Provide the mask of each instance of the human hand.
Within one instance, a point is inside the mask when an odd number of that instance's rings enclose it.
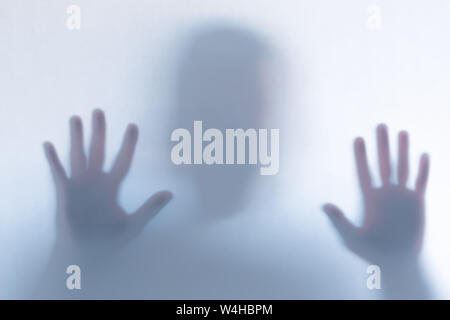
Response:
[[[373,187],[368,166],[365,144],[363,138],[356,138],[354,145],[354,150],[360,186],[364,201],[364,219],[361,227],[354,226],[335,205],[327,204],[323,208],[346,245],[351,251],[369,262],[387,266],[405,265],[411,261],[415,262],[422,244],[424,227],[424,197],[429,169],[429,155],[423,154],[420,160],[419,171],[416,181],[414,190],[410,190],[406,186],[409,174],[408,143],[408,133],[403,131],[399,133],[397,177],[398,183],[392,183],[389,145],[387,127],[379,124],[377,131],[378,157],[382,186],[378,188]]]
[[[133,214],[127,214],[118,203],[118,194],[120,186],[130,168],[138,136],[138,127],[133,124],[129,125],[126,131],[120,151],[110,172],[104,172],[106,123],[104,114],[100,109],[93,112],[93,131],[88,160],[85,154],[83,143],[83,130],[81,118],[75,116],[70,119],[71,139],[70,164],[71,172],[70,179],[66,174],[53,145],[48,142],[44,144],[44,150],[54,178],[57,192],[57,245],[75,249],[84,257],[97,257],[112,253],[125,245],[138,236],[145,226],[168,202],[172,196],[170,192],[165,191],[154,194]]]

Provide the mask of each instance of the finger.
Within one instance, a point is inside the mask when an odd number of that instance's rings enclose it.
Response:
[[[357,169],[357,172],[361,189],[364,194],[372,187],[371,179],[368,166],[366,149],[364,141],[362,138],[356,138],[354,144],[354,152]]]
[[[111,172],[112,176],[119,180],[123,179],[129,171],[133,157],[138,137],[138,129],[136,125],[130,124],[127,128],[126,132],[124,136],[121,148],[113,166]]]
[[[53,145],[49,142],[45,142],[44,145],[44,150],[46,157],[51,169],[52,174],[54,178],[57,183],[64,183],[67,181],[67,177],[64,169],[59,159],[55,149]]]
[[[106,124],[105,117],[103,111],[98,109],[93,112],[92,127],[92,138],[89,155],[89,171],[93,172],[102,170],[104,161],[105,146]]]
[[[382,184],[386,185],[390,183],[390,176],[391,172],[390,167],[390,156],[389,145],[387,125],[382,124],[377,127],[377,136],[378,154],[380,173]]]
[[[349,245],[354,241],[357,232],[357,228],[347,219],[339,208],[332,204],[326,204],[322,208],[336,229],[339,234],[347,245]]]
[[[408,134],[405,130],[399,133],[398,142],[398,169],[397,167],[398,182],[400,186],[405,187],[408,179],[409,173],[409,141]]]
[[[86,158],[83,145],[83,133],[82,120],[77,116],[73,116],[70,121],[71,135],[71,177],[79,177],[85,172],[86,168]]]
[[[416,185],[415,187],[417,192],[422,195],[425,193],[428,178],[429,174],[429,170],[430,162],[429,157],[426,153],[421,156],[419,167],[419,172],[416,181]]]
[[[155,194],[148,199],[135,213],[130,216],[130,225],[134,234],[139,233],[152,218],[171,200],[173,196],[171,192],[167,191],[162,191]]]

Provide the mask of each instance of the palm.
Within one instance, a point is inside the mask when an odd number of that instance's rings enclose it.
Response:
[[[84,253],[88,251],[94,253],[101,251],[111,252],[126,244],[132,239],[138,235],[148,221],[170,200],[171,194],[167,192],[161,192],[154,195],[135,213],[131,215],[127,214],[120,206],[118,202],[118,194],[120,185],[130,168],[137,140],[138,133],[136,125],[130,125],[127,129],[120,152],[110,172],[105,173],[103,169],[105,142],[105,121],[103,112],[99,111],[94,112],[93,121],[93,134],[88,160],[84,153],[82,121],[77,117],[72,117],[71,122],[71,177],[68,178],[52,145],[48,143],[45,144],[45,151],[54,176],[58,195],[58,203],[57,226],[58,241],[67,242],[74,245]]]
[[[387,128],[382,125],[377,128],[378,136],[378,152],[382,184],[380,188],[373,188],[368,168],[366,152],[364,141],[359,137],[355,142],[355,155],[359,179],[364,201],[364,219],[361,227],[354,227],[336,206],[330,204],[325,206],[324,209],[340,234],[349,249],[369,262],[379,263],[409,257],[416,257],[423,241],[424,217],[424,194],[428,174],[429,160],[425,154],[421,159],[419,172],[416,182],[415,190],[411,190],[406,187],[409,173],[408,162],[408,137],[405,131],[399,134],[399,157],[397,171],[397,184],[392,183]]]
[[[422,241],[423,227],[423,212],[420,199],[415,192],[398,186],[391,185],[379,189],[373,190],[370,195],[366,200],[365,210],[366,218],[361,231],[362,240],[366,245],[368,250],[361,252],[357,252],[361,257],[367,255],[366,260],[378,260],[381,255],[394,256],[405,253],[411,253],[415,251]]]
[[[117,202],[117,186],[112,184],[110,177],[104,173],[94,178],[84,177],[79,181],[75,182],[71,182],[66,193],[66,217],[73,235],[90,242],[91,238],[112,238],[123,232],[126,225],[128,215],[121,208]],[[92,226],[97,232],[91,232],[87,226]]]

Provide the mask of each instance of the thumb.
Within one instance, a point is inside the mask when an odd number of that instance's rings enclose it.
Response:
[[[322,210],[325,212],[339,234],[347,245],[351,244],[354,240],[357,233],[357,229],[344,215],[340,209],[336,206],[332,204],[327,204],[322,207]]]
[[[138,234],[145,226],[173,197],[172,193],[168,191],[160,191],[149,198],[135,213],[130,216],[130,225]]]

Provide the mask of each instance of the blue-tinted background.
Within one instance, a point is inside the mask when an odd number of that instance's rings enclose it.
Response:
[[[325,202],[337,203],[357,223],[360,218],[360,201],[351,148],[353,138],[360,135],[367,138],[370,164],[376,169],[374,129],[378,122],[389,124],[393,146],[396,130],[405,129],[411,133],[411,169],[415,175],[419,153],[426,151],[431,155],[431,173],[427,197],[427,226],[423,258],[428,274],[440,298],[450,298],[449,202],[450,148],[448,144],[450,46],[446,39],[450,26],[448,1],[332,1],[206,0],[122,1],[113,0],[81,1],[31,1],[3,0],[0,4],[0,193],[0,297],[5,298],[23,297],[38,282],[54,239],[54,191],[41,143],[47,140],[54,142],[64,163],[68,160],[68,118],[77,113],[85,120],[88,138],[91,110],[99,107],[105,110],[108,122],[107,163],[111,165],[127,123],[134,122],[140,126],[140,139],[133,167],[123,187],[121,198],[125,209],[134,210],[154,191],[168,189],[174,191],[174,200],[149,226],[135,245],[140,254],[135,265],[145,276],[134,279],[137,289],[128,294],[126,280],[117,280],[118,296],[149,298],[370,298],[376,296],[365,287],[367,265],[344,249],[319,207]],[[218,27],[250,34],[270,49],[265,65],[271,70],[265,76],[267,97],[262,128],[280,128],[280,169],[278,175],[263,177],[253,173],[239,209],[230,217],[197,222],[198,204],[209,200],[202,197],[191,174],[172,166],[170,159],[170,131],[179,126],[180,106],[176,99],[180,64],[189,46],[198,34]],[[74,3],[81,7],[81,30],[68,30],[66,8]],[[381,28],[370,27],[370,9],[374,5],[380,8]],[[210,181],[211,189],[228,181]]]

